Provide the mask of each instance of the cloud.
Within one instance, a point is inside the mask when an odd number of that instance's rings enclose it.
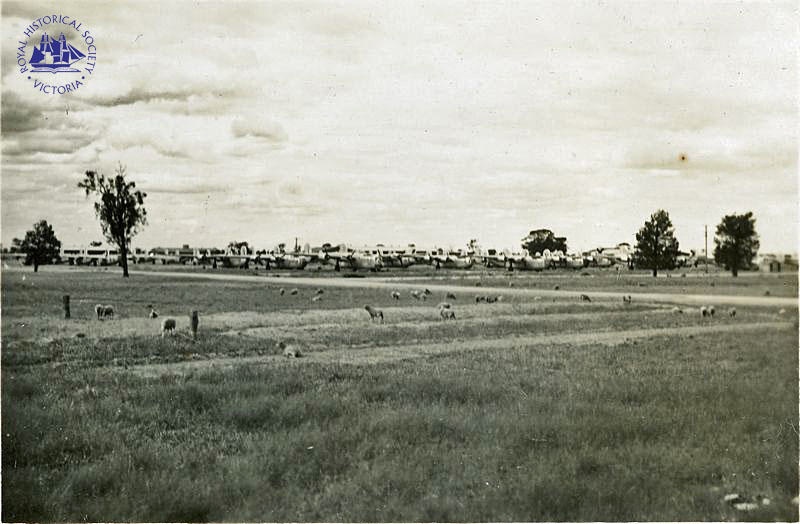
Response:
[[[29,103],[13,91],[3,92],[1,107],[2,107],[2,119],[1,123],[3,135],[7,135],[13,133],[35,130],[43,126],[45,118],[41,108]]]
[[[279,124],[257,116],[250,116],[246,117],[238,117],[232,121],[231,128],[234,137],[238,138],[247,137],[252,137],[262,139],[268,142],[276,143],[285,142],[288,138],[285,131]]]

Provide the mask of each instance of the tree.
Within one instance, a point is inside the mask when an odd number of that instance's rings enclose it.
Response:
[[[532,255],[536,253],[543,253],[545,249],[552,251],[560,251],[566,254],[567,248],[566,237],[556,237],[552,231],[548,229],[540,229],[531,231],[526,237],[522,239],[522,247]]]
[[[108,178],[94,171],[86,171],[84,179],[77,186],[84,189],[87,197],[92,193],[100,199],[94,203],[96,215],[100,221],[103,233],[108,241],[119,247],[120,260],[123,270],[123,277],[128,277],[128,262],[127,257],[132,237],[138,233],[141,227],[147,224],[144,200],[147,194],[135,189],[135,182],[126,180],[126,168],[119,163],[114,178]]]
[[[61,242],[56,238],[53,228],[44,220],[40,220],[38,223],[34,224],[33,229],[26,232],[25,238],[20,242],[20,250],[26,253],[25,265],[33,264],[34,268],[34,272],[38,272],[39,265],[52,263],[51,262],[60,255]]]
[[[659,210],[653,213],[636,235],[637,243],[634,254],[634,264],[638,267],[651,269],[655,278],[659,269],[675,269],[679,246],[678,242],[674,235],[673,227],[667,211]]]
[[[741,215],[725,215],[716,229],[715,237],[714,260],[719,264],[730,270],[735,278],[738,274],[738,270],[749,268],[752,264],[753,259],[756,255],[760,246],[759,237],[755,229],[755,219],[751,211]]]

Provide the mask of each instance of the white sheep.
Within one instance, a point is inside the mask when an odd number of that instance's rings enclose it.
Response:
[[[420,294],[420,292],[416,291],[411,291],[411,295],[414,299],[419,300],[421,299]]]
[[[731,307],[728,311],[728,316],[732,318],[734,318],[736,315],[736,309],[735,307]]]
[[[279,293],[282,297],[285,294],[286,290],[284,288],[280,288],[279,291]]]
[[[440,308],[439,313],[443,321],[445,321],[449,319],[454,320],[456,319],[455,312],[453,309],[449,308]]]
[[[706,306],[702,306],[700,309],[700,311],[701,317],[705,317],[709,316],[708,308]]]
[[[311,298],[311,301],[315,303],[320,301],[322,298],[322,296],[320,295],[316,295]]]
[[[95,305],[94,310],[96,314],[97,319],[100,320],[103,318],[104,311],[104,307],[102,304],[99,304]]]
[[[176,320],[172,318],[164,318],[161,323],[161,335],[162,339],[169,331],[169,334],[174,334],[176,329]]]
[[[320,295],[321,295],[325,292],[324,291],[322,288],[318,288],[315,292],[315,294]]]
[[[676,306],[671,309],[671,311],[675,314],[682,314],[683,312],[684,311],[680,308]]]
[[[392,298],[396,300],[399,300],[400,298],[400,293],[396,291],[393,291],[391,294]]]
[[[379,318],[381,323],[385,322],[384,321],[384,315],[382,310],[377,309],[367,305],[363,308],[370,314],[370,321],[374,321],[375,319]]]
[[[149,318],[154,319],[159,317],[158,313],[155,309],[151,307],[150,310],[149,315],[148,313]]]
[[[446,302],[442,302],[437,305],[437,308],[441,310],[442,309],[449,309],[453,306],[450,303]]]
[[[709,308],[708,309],[709,314],[712,318],[715,314],[715,308],[713,305],[711,305],[707,307]]]
[[[282,351],[283,356],[289,358],[298,358],[302,357],[301,351],[293,346],[285,344],[284,342],[279,342],[278,346]]]

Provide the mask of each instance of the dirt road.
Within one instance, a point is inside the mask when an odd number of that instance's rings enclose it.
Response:
[[[793,324],[786,322],[756,322],[758,323],[639,329],[604,332],[593,332],[541,335],[511,336],[493,339],[424,344],[386,346],[373,348],[339,349],[309,353],[299,359],[288,359],[277,355],[214,359],[138,365],[127,368],[109,368],[113,371],[131,373],[144,378],[156,378],[166,374],[184,374],[209,370],[219,370],[245,364],[250,365],[300,365],[306,363],[334,363],[368,365],[466,351],[489,351],[506,349],[510,347],[526,347],[563,344],[582,345],[590,344],[615,345],[634,340],[662,336],[689,336],[703,337],[722,332],[744,332],[765,329],[794,329]]]
[[[593,298],[614,298],[621,299],[622,295],[631,294],[638,300],[653,302],[692,305],[714,304],[720,306],[798,307],[798,299],[790,297],[773,297],[656,293],[650,292],[640,293],[582,290],[549,290],[497,287],[480,287],[483,294],[496,294],[522,296],[561,297],[578,297],[583,294]],[[138,276],[155,276],[182,279],[190,278],[239,282],[249,282],[268,283],[278,285],[303,285],[319,287],[404,289],[411,290],[426,287],[432,291],[447,292],[475,292],[475,287],[454,285],[407,283],[394,280],[388,281],[372,278],[318,278],[294,276],[288,277],[277,277],[257,275],[241,275],[177,272],[154,272],[133,270],[129,272]]]

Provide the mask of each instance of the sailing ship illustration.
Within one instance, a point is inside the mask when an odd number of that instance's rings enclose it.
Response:
[[[80,70],[70,67],[75,63],[87,56],[68,42],[65,36],[62,32],[58,40],[54,40],[46,33],[42,35],[40,45],[34,48],[32,56],[29,62],[33,67],[32,72],[50,72],[54,73],[63,72],[77,72]]]

